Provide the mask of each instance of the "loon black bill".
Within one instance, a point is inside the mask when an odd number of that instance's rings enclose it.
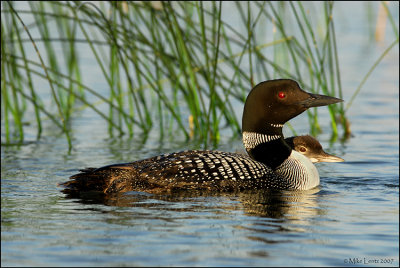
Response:
[[[304,100],[299,103],[301,105],[305,108],[317,107],[321,106],[325,106],[331,104],[337,103],[339,102],[343,102],[343,100],[341,99],[329,96],[316,94],[308,93],[310,96],[308,99]]]

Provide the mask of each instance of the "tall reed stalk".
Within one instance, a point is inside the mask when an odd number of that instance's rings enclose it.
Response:
[[[333,20],[334,2],[313,3],[295,2],[131,2],[62,2],[53,1],[24,3],[2,2],[1,31],[1,97],[2,144],[24,143],[24,125],[26,121],[36,126],[38,139],[48,118],[65,134],[70,146],[74,120],[82,110],[89,109],[98,114],[107,124],[110,135],[146,135],[155,127],[161,137],[176,135],[178,131],[186,137],[203,140],[204,147],[218,144],[221,128],[229,127],[233,134],[240,133],[240,122],[236,112],[240,108],[235,103],[244,101],[249,90],[257,83],[268,79],[289,78],[299,81],[306,90],[342,97],[342,91],[335,31],[335,25]],[[348,133],[344,105],[329,105],[333,137],[339,133],[338,125],[342,125],[343,133]],[[96,81],[102,82],[106,89],[99,91],[84,78],[94,74],[82,62],[82,57],[93,62],[90,69],[98,69]],[[320,132],[317,109],[308,111],[311,134]],[[398,31],[386,3],[385,5],[394,32]],[[315,9],[319,12],[309,14],[308,9]],[[98,107],[102,105],[108,106],[107,110]],[[36,53],[31,47],[37,47]]]

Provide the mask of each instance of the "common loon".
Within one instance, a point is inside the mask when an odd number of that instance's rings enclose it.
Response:
[[[242,120],[242,132],[244,145],[249,156],[227,152],[204,150],[194,150],[160,155],[150,158],[129,163],[117,164],[96,168],[88,168],[75,175],[71,176],[69,181],[62,184],[65,188],[64,193],[76,193],[88,191],[99,191],[106,194],[130,191],[143,191],[153,193],[185,189],[191,189],[217,191],[226,191],[250,189],[282,189],[305,190],[313,188],[319,185],[319,175],[317,169],[307,157],[291,148],[284,140],[282,130],[284,123],[312,107],[323,106],[343,101],[341,99],[322,95],[307,93],[300,88],[297,82],[287,79],[280,79],[261,82],[251,90],[245,102]]]
[[[344,159],[327,153],[323,150],[322,145],[316,139],[309,135],[305,135],[301,136],[296,136],[285,138],[285,142],[294,150],[301,153],[311,160],[312,163],[323,162],[343,162]]]
[[[304,135],[300,136],[295,136],[284,139],[286,143],[290,146],[291,149],[296,151],[302,154],[311,160],[312,163],[325,162],[343,162],[344,159],[327,153],[323,150],[322,146],[317,139],[309,135]],[[241,151],[237,151],[236,153],[247,154]]]

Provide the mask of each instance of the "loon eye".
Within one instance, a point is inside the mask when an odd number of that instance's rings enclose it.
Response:
[[[278,97],[281,99],[285,98],[286,96],[286,94],[285,93],[281,91],[281,92],[278,93]]]
[[[308,150],[304,147],[302,146],[299,148],[300,152],[305,152]]]

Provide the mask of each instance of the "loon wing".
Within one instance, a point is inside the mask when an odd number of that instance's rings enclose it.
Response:
[[[244,155],[217,151],[185,151],[176,153],[166,154],[130,163],[116,164],[102,167],[85,169],[75,175],[71,176],[71,180],[63,184],[66,188],[63,192],[67,193],[93,190],[102,192],[106,194],[111,193],[131,191],[144,191],[153,193],[184,189],[192,189],[218,191],[229,191],[243,189],[270,188],[275,186],[277,175],[271,168]]]

